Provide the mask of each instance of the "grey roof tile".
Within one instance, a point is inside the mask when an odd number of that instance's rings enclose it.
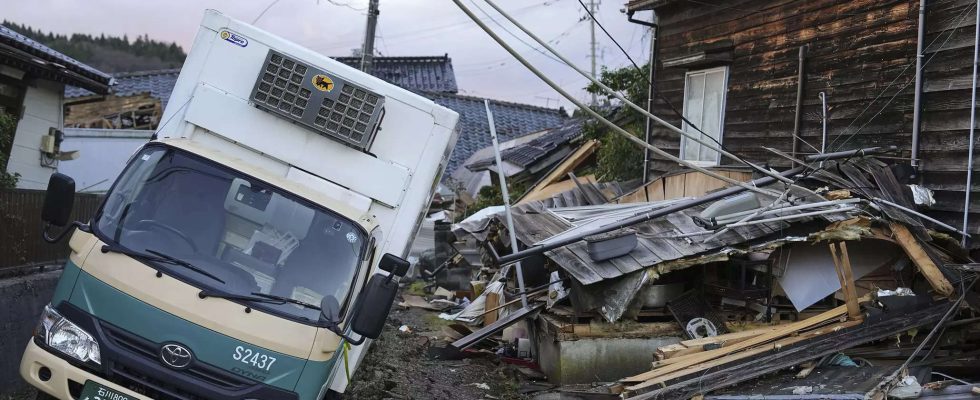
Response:
[[[502,151],[501,156],[502,160],[524,168],[545,157],[562,145],[580,136],[582,132],[583,121],[579,119],[571,120],[539,137],[528,142]],[[465,167],[475,170],[483,169],[495,162],[494,157],[488,157],[470,163]]]
[[[26,52],[46,61],[63,65],[68,70],[76,73],[107,85],[112,77],[108,74],[98,70],[64,54],[54,50],[5,26],[0,25],[0,42]]]
[[[458,89],[451,60],[447,55],[442,56],[384,57],[374,57],[372,75],[392,83],[408,90],[434,92],[457,93]],[[334,59],[352,67],[359,68],[361,57],[334,57]]]
[[[149,93],[152,97],[160,99],[165,108],[181,69],[167,69],[165,70],[158,70],[118,73],[113,75],[115,82],[111,90],[112,94],[123,97],[144,93]],[[86,96],[95,94],[87,90],[76,87],[67,87],[65,97],[70,98]]]
[[[483,98],[443,93],[430,93],[421,93],[438,104],[453,110],[460,114],[460,136],[450,158],[444,177],[448,177],[458,168],[475,152],[492,144]],[[561,125],[569,118],[562,109],[553,109],[516,103],[491,100],[490,104],[499,141],[504,141]]]

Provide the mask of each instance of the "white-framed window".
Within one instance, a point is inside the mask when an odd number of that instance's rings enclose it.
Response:
[[[727,91],[728,67],[724,66],[704,70],[688,71],[685,76],[685,86],[683,112],[685,118],[706,134],[721,142],[723,133],[725,104]],[[693,162],[700,165],[717,165],[720,160],[720,153],[686,137],[681,138],[680,157],[684,160]],[[713,144],[712,140],[704,136],[684,121],[682,128],[685,131],[700,137],[702,141]]]

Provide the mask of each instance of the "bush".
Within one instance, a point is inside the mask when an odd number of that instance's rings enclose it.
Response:
[[[16,128],[16,119],[10,115],[0,112],[0,189],[12,188],[16,186],[20,174],[10,174],[6,172],[8,162]]]

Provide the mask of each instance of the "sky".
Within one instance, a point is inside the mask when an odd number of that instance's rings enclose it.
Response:
[[[137,36],[146,33],[153,39],[177,43],[188,52],[205,9],[213,9],[250,23],[261,15],[255,25],[326,55],[343,56],[360,47],[365,31],[367,0],[179,0],[157,1],[135,0],[5,0],[0,18],[61,34],[78,33]],[[449,55],[453,61],[460,93],[470,95],[550,107],[564,106],[570,113],[572,105],[511,57],[449,0],[380,0],[376,48],[383,56]],[[493,0],[500,6],[585,71],[590,71],[590,33],[588,17],[577,0]],[[494,17],[486,23],[546,74],[580,99],[589,98],[583,90],[587,80],[573,70],[541,54],[501,29],[494,20],[528,43],[534,43],[481,0],[463,0],[481,19],[487,16],[474,6],[474,2]],[[623,11],[625,0],[603,0],[599,5],[598,20],[641,66],[649,56],[648,29],[628,22]],[[626,57],[597,27],[598,65],[613,68],[630,65]],[[637,18],[648,19],[649,15],[637,14]]]

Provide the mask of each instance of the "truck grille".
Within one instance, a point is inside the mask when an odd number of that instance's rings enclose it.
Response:
[[[123,378],[132,390],[158,392],[165,399],[190,399],[197,398],[178,388],[136,371],[117,362],[112,365],[112,370],[115,375]],[[255,385],[255,383],[246,379],[209,365],[198,363],[182,372],[206,383],[225,390],[241,390]],[[106,338],[111,340],[114,344],[154,362],[158,362],[159,345],[106,323],[101,323]]]
[[[255,105],[267,111],[302,125],[322,135],[363,151],[367,150],[372,143],[383,115],[384,97],[367,89],[345,81],[334,75],[307,65],[274,50],[270,50],[252,91],[252,100]]]

